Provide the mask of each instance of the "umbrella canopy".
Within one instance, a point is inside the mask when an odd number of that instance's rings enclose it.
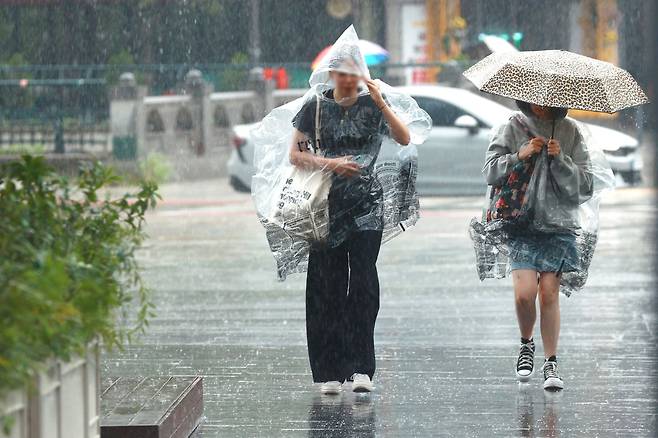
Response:
[[[359,39],[358,45],[362,55],[363,55],[368,66],[376,65],[388,60],[390,56],[388,51],[379,45],[367,40]],[[331,45],[324,48],[316,57],[312,63],[312,68],[316,69],[323,57],[328,53],[332,46]]]
[[[611,113],[633,106],[649,102],[646,95],[628,72],[610,63],[562,50],[547,50],[543,51],[501,52],[491,54],[464,72],[464,76],[472,82],[482,91],[544,106],[560,107]]]

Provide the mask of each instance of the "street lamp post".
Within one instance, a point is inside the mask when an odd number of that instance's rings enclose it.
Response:
[[[251,61],[253,65],[258,65],[260,62],[261,53],[260,40],[260,19],[259,15],[260,7],[260,0],[251,0],[251,17],[250,40]]]

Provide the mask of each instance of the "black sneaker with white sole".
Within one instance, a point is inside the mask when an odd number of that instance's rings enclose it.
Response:
[[[534,373],[534,363],[535,345],[532,339],[527,342],[522,342],[521,344],[516,366],[516,374],[519,381],[524,382],[528,382]]]
[[[557,361],[547,359],[544,363],[542,368],[544,376],[544,381],[543,388],[546,390],[553,390],[555,391],[564,389],[564,383],[558,373]]]

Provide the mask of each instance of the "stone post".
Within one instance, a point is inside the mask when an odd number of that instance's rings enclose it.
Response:
[[[263,69],[259,67],[254,67],[249,72],[247,84],[247,88],[255,92],[257,105],[256,106],[256,114],[258,121],[262,118],[274,108],[274,98],[273,93],[275,88],[275,84],[274,80],[267,80],[264,78]]]
[[[196,155],[204,155],[206,148],[210,142],[211,132],[212,115],[210,109],[210,95],[212,92],[212,85],[205,83],[202,73],[198,70],[192,69],[185,75],[185,91],[191,98],[189,107],[193,122],[193,129],[190,140],[192,149]]]
[[[110,130],[112,146],[112,154],[115,159],[124,160],[133,160],[137,158],[139,149],[138,145],[142,144],[144,123],[140,120],[142,116],[141,109],[146,88],[138,86],[134,74],[129,72],[121,73],[118,85],[111,90],[110,101]]]

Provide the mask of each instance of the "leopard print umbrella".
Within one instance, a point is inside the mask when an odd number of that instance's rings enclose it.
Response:
[[[472,82],[482,91],[544,106],[560,107],[611,113],[633,106],[648,103],[648,98],[630,74],[626,71],[609,63],[567,51],[557,50],[505,52],[491,54],[464,72],[464,76]]]

